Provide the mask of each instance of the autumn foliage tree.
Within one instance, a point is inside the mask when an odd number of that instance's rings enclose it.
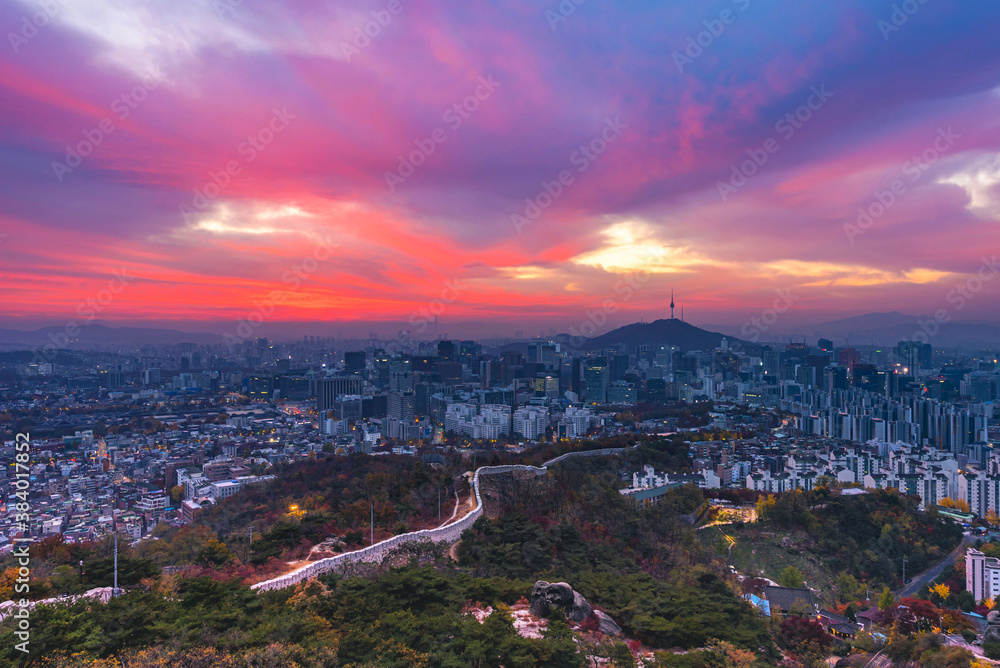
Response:
[[[833,640],[821,624],[813,619],[788,615],[782,622],[778,638],[780,644],[793,654],[796,659],[807,666],[824,659],[828,656]]]

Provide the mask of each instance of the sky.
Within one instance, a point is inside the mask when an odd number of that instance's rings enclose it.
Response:
[[[0,5],[0,327],[97,318],[108,322],[363,321],[484,321],[503,327],[565,327],[588,322],[600,327],[668,316],[671,289],[690,322],[734,325],[774,307],[787,324],[893,310],[919,315],[946,312],[951,320],[996,320],[1000,265],[990,264],[1000,248],[1000,4],[926,0],[813,3],[748,0],[661,2],[590,0],[440,2],[436,0],[277,1],[243,0],[13,0]]]

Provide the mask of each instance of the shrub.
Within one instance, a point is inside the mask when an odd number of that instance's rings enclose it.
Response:
[[[989,642],[983,644],[982,647],[984,653],[987,658],[994,660],[1000,659],[1000,643]]]

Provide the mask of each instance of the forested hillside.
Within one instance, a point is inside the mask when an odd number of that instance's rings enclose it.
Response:
[[[637,652],[657,652],[655,663],[662,666],[777,665],[782,651],[805,655],[825,651],[803,635],[782,636],[741,597],[744,590],[713,543],[702,540],[692,523],[704,508],[703,492],[693,487],[676,488],[655,505],[639,508],[621,495],[622,475],[649,463],[659,470],[688,471],[691,465],[682,439],[647,438],[623,455],[571,458],[553,466],[545,476],[502,474],[482,479],[487,511],[455,546],[417,547],[397,556],[392,564],[354,566],[349,573],[328,574],[307,585],[257,595],[247,585],[285,569],[324,539],[338,551],[365,543],[373,503],[377,539],[437,523],[437,489],[462,489],[465,463],[457,458],[430,463],[400,456],[331,458],[288,468],[275,483],[225,500],[189,526],[161,531],[155,539],[121,551],[120,566],[124,595],[104,605],[89,598],[70,605],[40,607],[33,612],[31,654],[15,652],[10,620],[0,626],[0,661],[9,665],[100,666],[302,666],[583,666],[585,655],[606,658],[606,666],[634,666]],[[821,491],[761,500],[762,522],[734,533],[796,530],[813,538],[817,552],[826,552],[829,567],[872,581],[891,578],[893,559],[904,553],[916,564],[927,563],[950,545],[954,532],[936,517],[917,513],[912,501],[890,493],[843,497]],[[536,580],[565,581],[622,627],[622,639],[602,635],[586,625],[573,628],[557,615],[537,637],[525,637],[515,629],[515,610],[522,610]],[[66,545],[51,539],[33,549],[39,591],[51,594],[75,593],[110,582],[110,544]],[[550,450],[526,453],[520,460],[535,463],[562,452]],[[499,463],[501,457],[486,455],[479,464]],[[245,540],[251,524],[256,532],[252,546]],[[674,648],[696,651],[677,655],[662,651]],[[73,565],[85,561],[82,581]]]
[[[726,534],[733,542],[724,547],[733,564],[741,571],[778,580],[783,569],[791,565],[803,574],[808,585],[818,590],[829,605],[864,597],[865,593],[880,592],[886,585],[895,590],[903,584],[903,558],[909,574],[919,573],[941,559],[960,543],[962,530],[958,525],[942,517],[932,508],[926,513],[918,511],[918,500],[890,490],[871,491],[865,494],[840,495],[825,487],[807,492],[798,491],[759,499],[757,506],[760,522],[725,527]],[[703,542],[718,541],[719,532],[702,534]]]

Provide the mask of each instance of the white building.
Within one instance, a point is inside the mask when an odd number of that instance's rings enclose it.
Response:
[[[524,406],[515,411],[513,417],[513,423],[514,433],[528,439],[535,440],[544,436],[548,423],[548,409],[541,406]]]
[[[817,475],[813,472],[807,471],[804,475],[792,474],[783,471],[773,476],[769,470],[747,474],[746,481],[746,487],[753,490],[780,493],[791,491],[795,489],[811,490],[814,486]]]
[[[222,481],[211,483],[211,495],[217,502],[234,495],[239,492],[242,486],[240,482],[233,480]]]
[[[509,406],[501,404],[486,404],[479,406],[467,403],[452,403],[447,406],[444,423],[445,430],[461,434],[476,439],[483,439],[496,440],[508,435],[510,431],[511,414]]]
[[[177,470],[177,484],[184,487],[184,499],[191,500],[199,495],[199,490],[208,485],[209,482],[206,476],[201,472],[189,472],[184,469]]]
[[[147,513],[155,517],[159,517],[166,510],[168,499],[162,491],[157,490],[142,497],[136,504],[135,509],[142,513]]]
[[[972,593],[977,603],[989,598],[996,598],[1000,593],[1000,560],[986,556],[981,552],[970,547],[966,554],[966,586],[968,591]]]
[[[568,406],[559,422],[567,439],[579,438],[589,433],[591,426],[591,421],[594,416],[589,408],[580,408]]]
[[[662,486],[668,484],[668,474],[657,474],[651,465],[645,465],[643,475],[638,472],[633,473],[632,482],[632,488],[642,489]]]

